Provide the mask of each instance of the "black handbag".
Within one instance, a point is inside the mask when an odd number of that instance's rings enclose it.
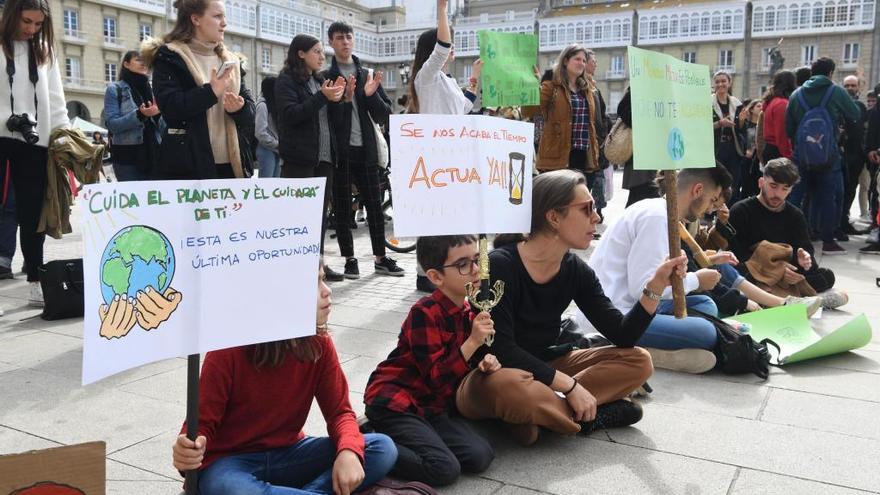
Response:
[[[38,268],[44,301],[44,308],[41,317],[45,320],[54,320],[67,318],[80,317],[84,316],[84,292],[83,259],[58,260],[47,263]]]
[[[716,317],[701,312],[690,307],[687,312],[692,316],[701,317],[713,323],[716,329],[717,337],[717,342],[714,350],[717,360],[716,368],[727,374],[736,374],[753,373],[764,380],[768,379],[770,361],[772,357],[767,346],[776,347],[777,353],[781,352],[780,347],[773,340],[766,338],[757,343],[750,335],[741,332],[728,323]]]

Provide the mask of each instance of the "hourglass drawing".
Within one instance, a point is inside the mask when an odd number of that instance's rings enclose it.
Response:
[[[511,204],[518,205],[522,203],[525,174],[525,155],[517,152],[511,152],[509,155],[509,200]]]

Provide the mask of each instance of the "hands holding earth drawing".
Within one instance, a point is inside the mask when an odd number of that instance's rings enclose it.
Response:
[[[148,331],[158,328],[163,322],[167,321],[182,301],[184,295],[170,287],[162,295],[149,285],[144,291],[137,293],[136,297],[130,298],[125,294],[115,296],[109,305],[101,305],[99,312],[101,323],[100,335],[108,339],[125,337],[136,323]]]

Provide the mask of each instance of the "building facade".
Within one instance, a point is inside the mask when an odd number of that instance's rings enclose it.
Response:
[[[734,94],[745,98],[759,96],[769,83],[769,51],[778,44],[788,69],[808,64],[820,56],[829,56],[838,61],[837,81],[852,73],[861,76],[866,89],[880,80],[880,54],[875,26],[880,4],[875,0],[566,0],[456,0],[451,8],[456,59],[449,67],[450,74],[464,84],[479,53],[477,32],[484,29],[520,33],[536,33],[539,38],[538,66],[548,70],[566,44],[580,43],[596,52],[599,66],[595,77],[612,113],[628,84],[626,46],[635,45],[708,66],[710,71],[725,70],[734,77]],[[367,8],[352,0],[227,0],[227,46],[249,58],[247,84],[258,92],[261,79],[282,69],[289,42],[296,34],[307,33],[320,38],[327,48],[326,29],[334,20],[343,20],[355,27],[356,53],[364,63],[385,73],[384,87],[393,100],[404,93],[416,41],[421,32],[434,26],[434,22],[408,23],[401,1],[382,8]],[[100,124],[105,84],[118,78],[123,52],[136,48],[145,36],[160,37],[171,28],[175,14],[169,0],[52,0],[58,50],[70,113]]]

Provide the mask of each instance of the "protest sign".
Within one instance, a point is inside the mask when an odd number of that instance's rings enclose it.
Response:
[[[534,124],[483,116],[425,115],[392,115],[390,123],[392,162],[391,179],[394,208],[394,233],[397,237],[486,233],[517,233],[530,231]]]
[[[749,333],[756,342],[768,338],[777,343],[781,351],[775,362],[780,365],[836,354],[863,347],[871,341],[872,331],[865,315],[860,315],[833,331],[824,335],[817,334],[811,327],[806,311],[806,307],[802,305],[788,305],[735,316],[730,319],[751,325]]]
[[[482,103],[485,107],[508,106],[531,106],[540,104],[540,87],[534,73],[534,68],[537,64],[538,42],[537,36],[533,34],[507,33],[484,30],[478,32],[480,51],[480,58],[484,64],[482,71]]]
[[[687,63],[668,55],[628,46],[628,54],[632,107],[634,170],[670,170],[688,168],[708,168],[715,166],[710,77],[708,66]]]
[[[82,196],[83,218],[85,307],[83,373],[83,384],[153,361],[248,344],[309,335],[315,332],[315,306],[325,179],[298,179],[126,182],[85,186]]]
[[[106,488],[106,446],[104,442],[88,443],[0,456],[0,495],[104,495]]]

